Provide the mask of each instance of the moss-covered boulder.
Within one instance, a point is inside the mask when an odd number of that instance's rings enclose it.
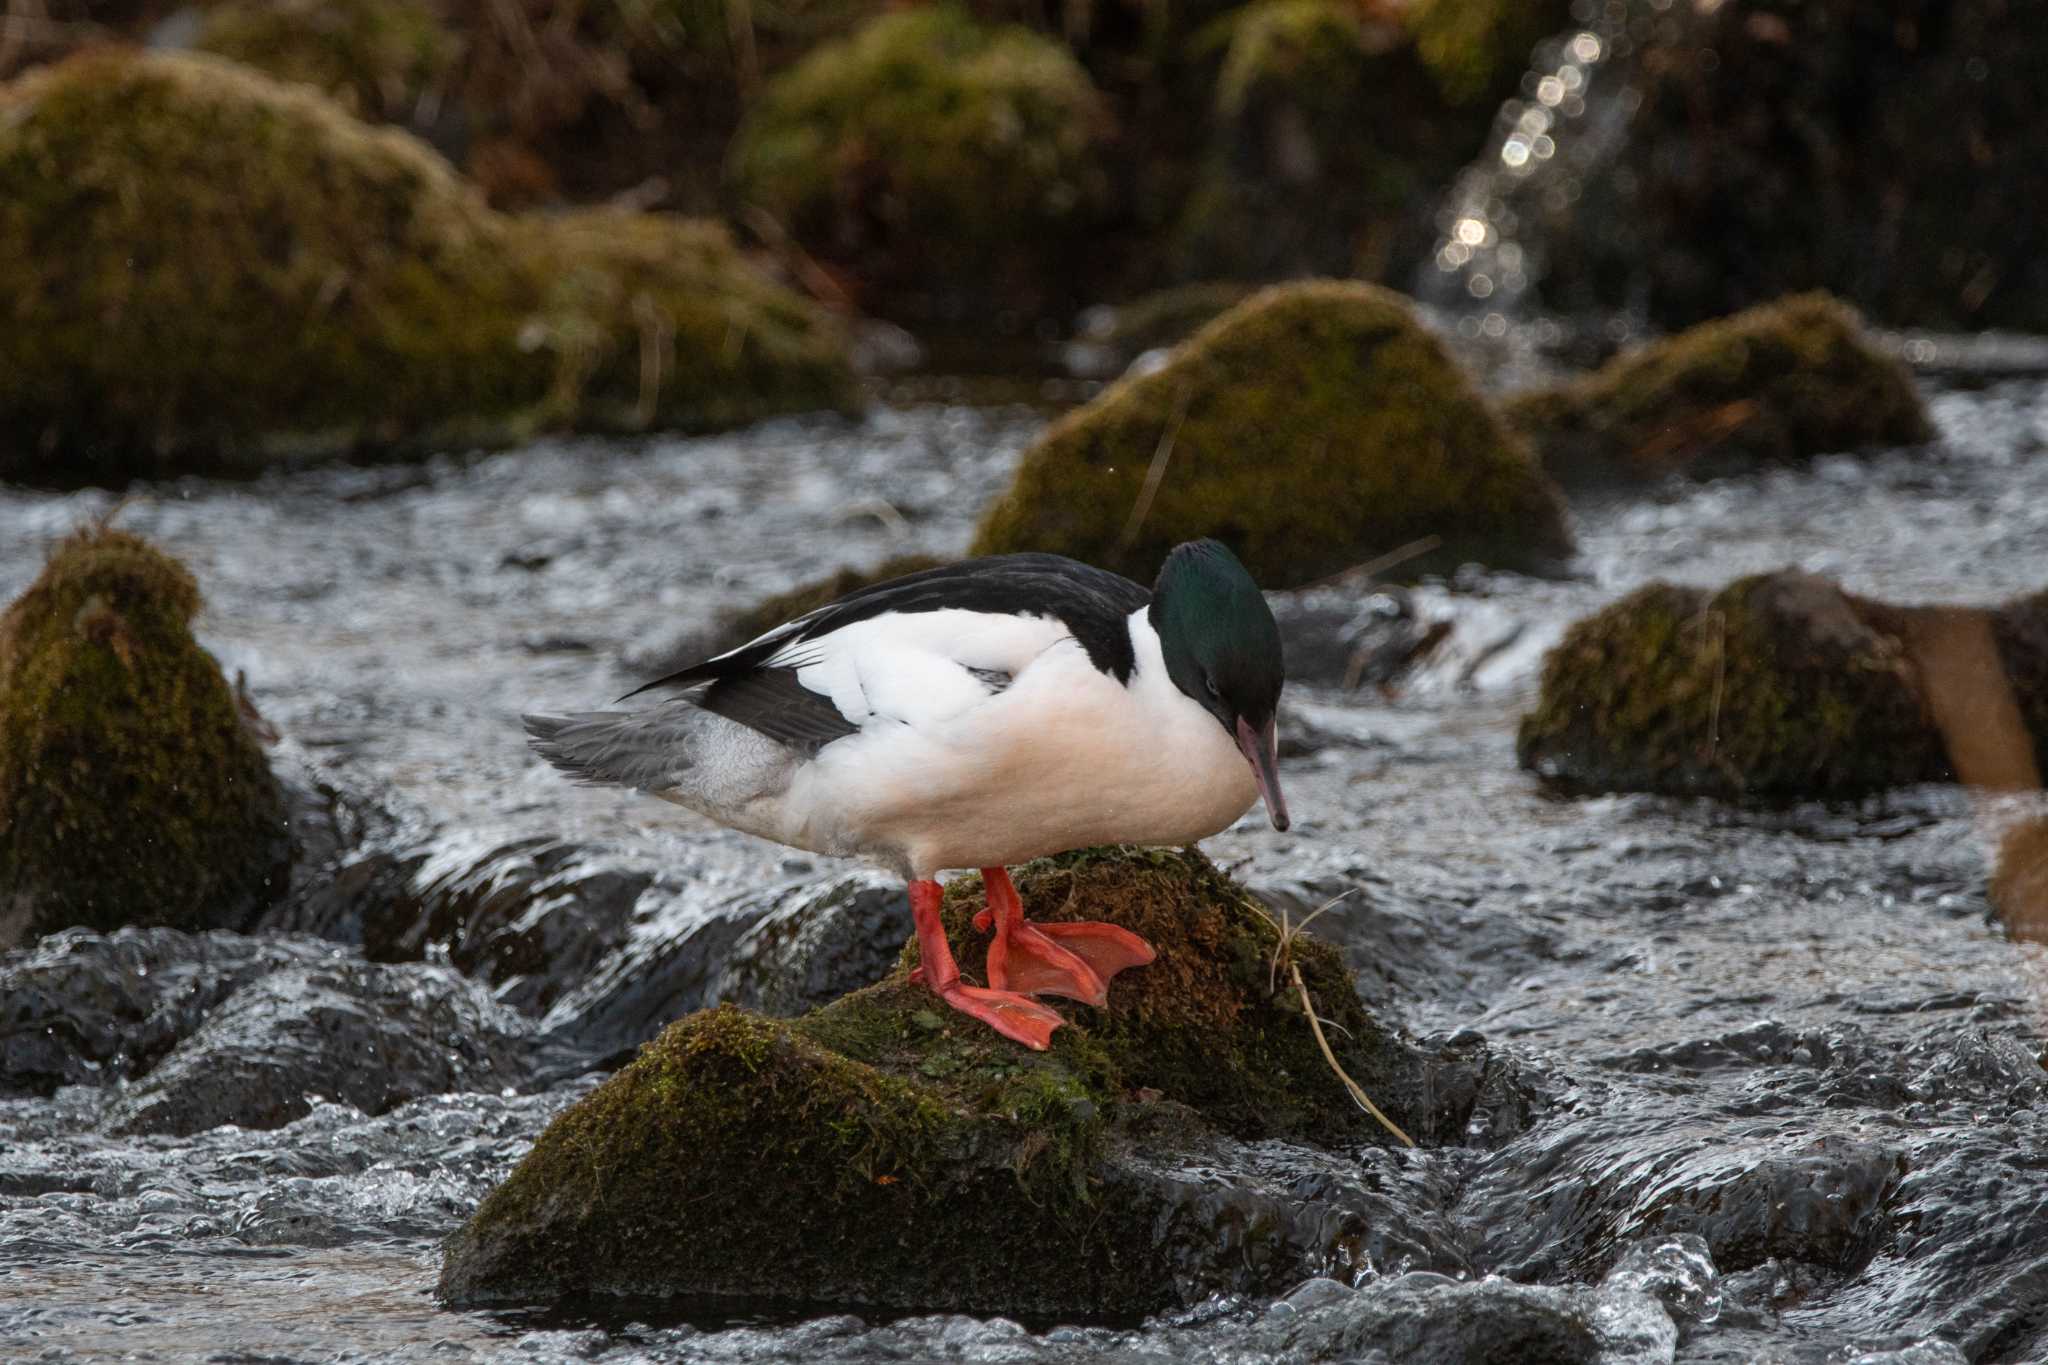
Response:
[[[107,931],[128,924],[193,928],[238,926],[284,890],[290,848],[283,795],[216,662],[194,640],[189,626],[201,598],[185,567],[133,534],[92,528],[59,543],[37,581],[0,616],[0,948],[73,924]]]
[[[1100,850],[1032,863],[1016,879],[1033,918],[1105,917],[1138,930],[1161,951],[1156,963],[1118,976],[1104,1012],[1060,1002],[1071,1021],[1044,1054],[1033,1053],[946,1009],[908,979],[914,947],[891,978],[796,1020],[767,1020],[724,1007],[673,1024],[632,1063],[560,1118],[449,1244],[439,1292],[458,1304],[531,1301],[582,1293],[708,1294],[983,1311],[1129,1315],[1225,1289],[1273,1291],[1301,1277],[1314,1255],[1399,1241],[1399,1229],[1372,1226],[1329,1187],[1297,1203],[1249,1178],[1234,1186],[1191,1173],[1222,1144],[1279,1139],[1353,1147],[1388,1139],[1352,1102],[1321,1056],[1284,971],[1271,969],[1277,931],[1242,890],[1194,852]],[[1476,1051],[1426,1052],[1379,1023],[1360,1003],[1334,950],[1297,938],[1292,951],[1346,1070],[1422,1142],[1457,1141],[1489,1070]],[[988,940],[970,926],[983,897],[976,877],[949,886],[944,918],[971,979]]]
[[[1850,596],[1828,581],[1794,570],[1740,579],[1717,592],[1660,583],[1645,586],[1572,627],[1546,660],[1538,702],[1520,723],[1519,761],[1556,786],[1573,791],[1639,790],[1733,798],[1849,798],[1897,785],[1948,778],[1949,761],[1906,649],[1885,608]]]
[[[327,93],[353,115],[374,122],[411,123],[429,95],[444,96],[461,50],[460,40],[433,7],[418,0],[223,0],[207,7],[194,47],[235,61],[283,80],[311,85]]]
[[[1266,588],[1284,588],[1331,574],[1423,537],[1441,537],[1441,549],[1404,567],[1415,573],[1473,560],[1501,568],[1549,570],[1572,555],[1573,542],[1559,493],[1398,296],[1365,284],[1321,282],[1269,288],[1221,317],[1176,350],[1162,370],[1124,380],[1054,425],[1026,452],[1010,489],[983,515],[973,552],[1056,551],[1149,581],[1168,548],[1182,540],[1209,535],[1227,542]]]
[[[541,424],[616,426],[621,408],[640,425],[715,426],[780,410],[848,405],[854,393],[837,329],[815,311],[751,273],[717,231],[614,218],[602,228],[504,218],[423,144],[396,130],[364,127],[312,88],[282,84],[214,57],[106,51],[83,55],[0,87],[0,476],[69,481],[198,467],[248,467],[288,456],[443,442],[511,439]]]
[[[1547,471],[1562,479],[1654,477],[1675,472],[1702,473],[1766,462],[1792,462],[1823,453],[1929,441],[1935,433],[1905,364],[1873,346],[1854,310],[1823,293],[1807,293],[1737,314],[1628,351],[1590,375],[1557,386],[1516,396],[1504,405],[1504,417],[1535,447]]]
[[[1062,46],[1016,26],[987,27],[949,4],[886,13],[843,40],[822,45],[767,83],[734,148],[740,194],[781,221],[808,249],[845,268],[883,304],[911,314],[965,315],[998,300],[1012,305],[1068,301],[1066,272],[1080,256],[1108,191],[1101,150],[1110,125],[1107,107],[1081,67]]]

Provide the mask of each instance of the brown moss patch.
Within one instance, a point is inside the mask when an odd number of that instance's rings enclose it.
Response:
[[[207,7],[195,47],[264,72],[280,80],[311,85],[328,94],[352,115],[375,122],[407,122],[429,95],[444,95],[461,50],[461,41],[432,7],[410,0],[225,0]]]
[[[282,795],[215,661],[192,638],[189,622],[200,605],[196,583],[181,564],[129,533],[93,528],[59,543],[36,582],[0,616],[0,947],[74,924],[107,931],[128,924],[163,924],[191,928],[238,925],[283,889],[289,848]]]
[[[1735,798],[1840,798],[1949,776],[1948,760],[1899,637],[1872,622],[1882,616],[1824,579],[1788,571],[1738,580],[1717,592],[1658,583],[1646,586],[1573,626],[1546,660],[1539,699],[1520,724],[1520,762],[1560,788],[1582,791],[1641,790]]]
[[[1516,396],[1504,405],[1504,416],[1537,449],[1546,469],[1560,478],[1648,478],[1675,472],[1695,473],[1762,462],[1789,463],[1823,453],[1931,441],[1934,432],[1906,367],[1871,344],[1855,311],[1822,292],[1791,297],[1700,326],[1623,354],[1594,373],[1560,386]]]
[[[1291,587],[1341,570],[1424,536],[1441,536],[1443,549],[1406,567],[1415,573],[1471,560],[1506,568],[1552,569],[1574,548],[1559,494],[1397,295],[1370,285],[1322,282],[1269,288],[1222,316],[1179,348],[1164,369],[1119,383],[1051,428],[1026,453],[1010,488],[983,516],[973,548],[977,555],[1034,549],[1064,553],[1147,581],[1171,545],[1206,534],[1227,542],[1266,588]],[[1135,534],[1126,530],[1162,444],[1167,448],[1162,474]]]

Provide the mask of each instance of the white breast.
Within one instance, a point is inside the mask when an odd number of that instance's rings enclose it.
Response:
[[[781,829],[772,836],[803,847],[874,857],[909,875],[927,876],[943,868],[1008,865],[1067,849],[1109,842],[1173,845],[1195,842],[1228,826],[1257,799],[1250,769],[1219,722],[1171,683],[1145,610],[1129,618],[1137,665],[1128,685],[1099,671],[1057,622],[965,612],[935,612],[900,618],[807,667],[801,680],[831,696],[849,716],[864,715],[862,734],[832,744],[796,774],[781,805]],[[965,670],[971,667],[1013,674],[1012,684],[993,696]]]

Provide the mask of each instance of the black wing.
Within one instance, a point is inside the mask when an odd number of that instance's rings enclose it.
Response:
[[[770,667],[717,679],[696,702],[698,707],[743,724],[805,756],[815,756],[826,744],[859,732],[860,727],[848,720],[827,696],[802,686],[794,668]]]
[[[1151,601],[1148,589],[1120,575],[1053,554],[1023,553],[963,560],[861,588],[749,644],[645,684],[626,696],[657,689],[679,689],[742,678],[764,669],[771,658],[794,643],[821,638],[854,623],[885,614],[955,609],[1056,618],[1064,624],[1098,669],[1127,683],[1136,663],[1125,618]],[[790,690],[811,696],[837,716],[829,701],[797,685],[791,673]],[[773,735],[771,730],[742,714],[729,717]]]

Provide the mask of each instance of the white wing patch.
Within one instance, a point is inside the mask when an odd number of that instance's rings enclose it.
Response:
[[[875,720],[894,721],[920,730],[945,722],[988,700],[990,687],[970,669],[1015,676],[1048,649],[1071,637],[1059,620],[955,609],[926,612],[885,614],[848,625],[821,637],[793,642],[766,661],[769,666],[795,667],[800,684],[827,697],[850,722],[864,726]]]

